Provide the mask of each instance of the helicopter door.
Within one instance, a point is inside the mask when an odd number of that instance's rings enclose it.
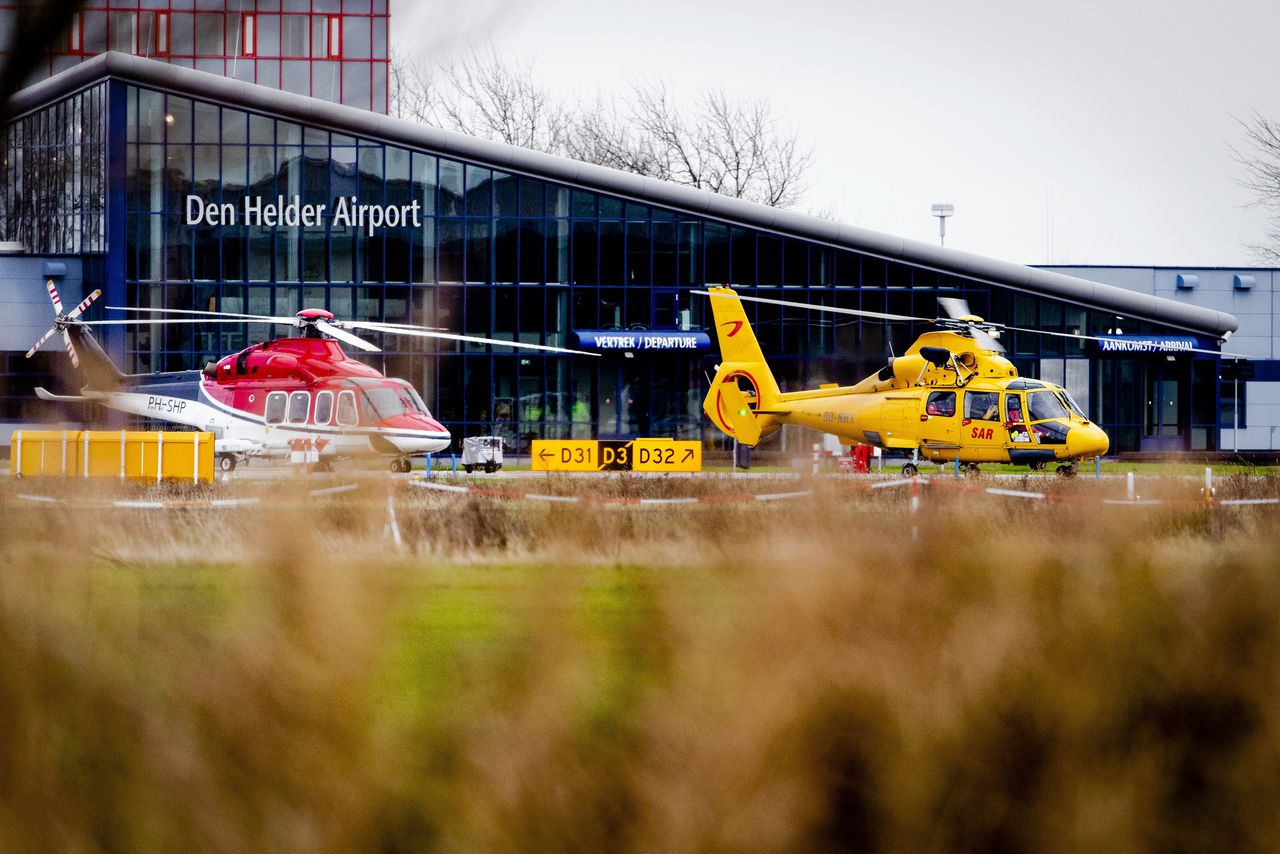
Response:
[[[1032,441],[1024,413],[1024,405],[1022,395],[1018,393],[1005,393],[1003,403],[1003,409],[1004,427],[1007,431],[1010,443],[1015,448],[1025,445],[1030,445]]]
[[[933,447],[955,448],[959,446],[959,419],[957,415],[957,393],[953,391],[934,391],[927,395],[921,426],[921,434],[924,444]]]
[[[992,392],[971,390],[964,393],[964,417],[960,426],[961,442],[967,450],[975,450],[980,458],[1003,459],[1007,435],[1000,413],[998,392]]]

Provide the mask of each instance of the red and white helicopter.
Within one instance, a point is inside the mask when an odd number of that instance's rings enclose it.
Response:
[[[400,335],[500,345],[518,349],[595,356],[599,354],[557,347],[456,334],[432,328],[383,322],[339,320],[323,309],[305,309],[290,317],[170,309],[122,308],[116,310],[159,315],[143,319],[81,320],[81,314],[101,296],[98,289],[66,313],[52,280],[46,283],[56,316],[53,325],[26,354],[29,358],[53,335],[60,332],[74,367],[84,367],[87,382],[78,395],[58,395],[37,387],[36,396],[49,401],[96,402],[117,410],[215,433],[218,464],[226,472],[249,456],[284,457],[304,442],[318,451],[322,466],[337,458],[377,455],[392,457],[392,471],[408,472],[411,457],[443,451],[451,444],[451,434],[431,414],[416,390],[406,381],[389,377],[343,353],[339,341],[372,353],[380,349],[346,330],[355,329]],[[89,332],[94,325],[226,324],[263,323],[293,327],[301,334],[258,343],[198,370],[126,375],[119,370]]]

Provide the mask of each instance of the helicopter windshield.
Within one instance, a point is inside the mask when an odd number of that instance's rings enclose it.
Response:
[[[412,387],[406,383],[368,385],[357,383],[361,386],[362,408],[367,424],[406,414],[419,414],[430,417],[430,413],[422,399]]]
[[[1083,409],[1065,389],[1060,392],[1059,396],[1073,414],[1077,416],[1082,420],[1089,420]]]
[[[1027,397],[1029,414],[1032,421],[1039,421],[1043,420],[1069,418],[1067,408],[1054,392],[1046,390],[1031,392]]]

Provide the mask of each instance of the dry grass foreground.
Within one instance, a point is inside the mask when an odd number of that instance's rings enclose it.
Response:
[[[1280,512],[1274,508],[1124,507],[1094,503],[1117,484],[1042,482],[1069,500],[1050,504],[930,488],[914,541],[905,494],[850,495],[816,483],[812,500],[652,509],[517,503],[396,488],[403,550],[386,541],[386,486],[312,499],[296,485],[220,487],[217,495],[260,495],[263,505],[222,510],[143,511],[36,504],[16,498],[34,484],[0,483],[0,850],[392,851],[703,850],[1069,851],[1274,850],[1280,845]],[[554,488],[656,496],[693,488],[686,482],[556,482]],[[1219,494],[1278,495],[1275,480],[1238,478]],[[102,499],[113,486],[42,485],[68,499]],[[1194,483],[1142,483],[1149,493],[1194,497]],[[698,488],[719,495],[740,487],[724,480]]]

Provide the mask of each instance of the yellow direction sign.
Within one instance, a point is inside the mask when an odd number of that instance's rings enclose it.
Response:
[[[669,439],[643,438],[632,440],[534,440],[532,444],[532,469],[536,471],[596,471],[695,472],[701,470],[701,443],[696,441],[677,441]]]
[[[597,471],[599,467],[599,442],[592,440],[533,440],[532,445],[532,470],[537,471]]]
[[[677,441],[669,439],[655,439],[643,438],[634,440],[631,450],[632,470],[643,472],[701,472],[701,441]]]

